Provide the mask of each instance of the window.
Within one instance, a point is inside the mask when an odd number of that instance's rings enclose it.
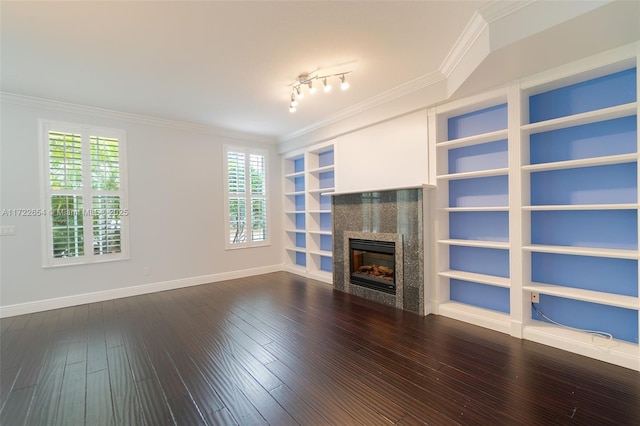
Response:
[[[85,263],[128,258],[127,234],[128,212],[126,193],[125,160],[126,144],[124,131],[111,129],[94,128],[77,125],[47,121],[41,121],[43,171],[43,206],[41,215],[46,232],[43,256],[45,266]]]
[[[265,245],[269,244],[268,215],[267,186],[267,155],[266,151],[226,146],[224,154],[226,191],[225,207],[226,215],[225,225],[226,229],[226,248],[238,248]]]

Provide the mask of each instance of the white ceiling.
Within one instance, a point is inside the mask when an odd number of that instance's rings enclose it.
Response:
[[[1,23],[1,91],[6,92],[210,126],[280,139],[401,86],[439,71],[467,25],[487,1],[203,1],[19,2],[2,1],[0,5]],[[305,97],[294,115],[287,111],[291,85],[299,73],[315,71],[319,67],[328,73],[350,71],[351,90]],[[519,58],[517,63],[547,65],[543,59],[559,49],[563,40],[544,46],[550,40],[541,38],[524,60]],[[471,78],[464,91],[477,90],[502,82],[500,76],[491,72],[490,57],[477,75],[485,75],[481,80]],[[611,26],[615,43],[630,42],[638,38],[637,27],[619,35],[621,29]],[[515,44],[496,53],[501,62],[522,55]],[[516,70],[503,78],[510,78],[525,71],[515,64],[507,68]],[[596,49],[610,48],[609,43],[599,43]]]

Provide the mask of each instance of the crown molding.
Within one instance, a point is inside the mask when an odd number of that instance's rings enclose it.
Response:
[[[479,12],[483,17],[486,22],[490,24],[506,17],[517,11],[534,3],[540,0],[522,0],[518,1],[510,1],[506,2],[502,1],[495,1],[481,8]]]
[[[186,131],[191,131],[213,135],[224,138],[266,144],[276,144],[278,140],[269,137],[247,133],[240,132],[203,125],[123,112],[88,106],[28,96],[5,92],[0,92],[0,102],[22,106],[47,109],[66,113],[87,115],[94,117],[124,121],[132,123],[152,126],[169,128]]]
[[[463,31],[439,67],[439,71],[448,79],[460,64],[483,33],[489,27],[488,23],[480,13],[475,12]]]

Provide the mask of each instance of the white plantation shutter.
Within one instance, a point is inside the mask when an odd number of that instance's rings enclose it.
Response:
[[[96,190],[118,190],[120,185],[119,140],[111,138],[103,138],[95,136],[91,136],[90,140],[91,158],[91,166],[92,188]]]
[[[46,243],[43,252],[44,265],[48,266],[122,259],[128,255],[126,239],[127,214],[123,152],[125,144],[125,132],[112,129],[99,129],[78,125],[41,121],[43,145],[43,164],[45,168],[43,211],[42,218],[46,235]]]
[[[49,131],[49,169],[51,174],[50,179],[50,187],[54,190],[72,190],[82,188],[82,142],[80,134]]]
[[[225,222],[227,234],[226,248],[237,248],[268,244],[268,227],[267,172],[266,168],[267,160],[267,155],[266,151],[226,146],[225,151],[225,165],[224,163],[226,189],[225,206],[227,214]]]

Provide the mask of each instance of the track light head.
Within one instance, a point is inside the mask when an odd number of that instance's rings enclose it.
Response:
[[[350,85],[346,80],[345,74],[342,74],[340,77],[341,83],[340,88],[341,86],[341,90],[347,90],[350,86]]]
[[[327,81],[327,77],[323,77],[323,83],[324,87],[323,89],[325,93],[328,93],[330,90],[331,92],[332,87]]]

